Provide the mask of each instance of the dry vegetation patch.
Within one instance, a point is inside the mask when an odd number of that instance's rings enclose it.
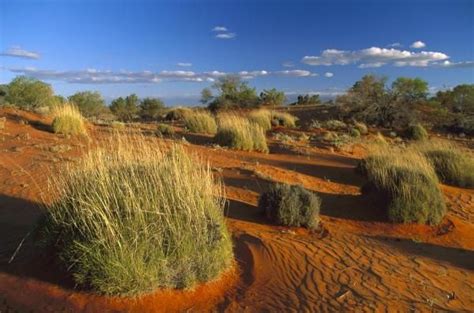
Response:
[[[262,152],[269,152],[264,131],[258,124],[250,122],[247,118],[234,114],[221,114],[218,118],[218,130],[215,139],[218,144],[236,149],[249,151],[254,150]]]
[[[196,133],[212,134],[213,136],[217,131],[217,125],[216,121],[214,117],[211,113],[204,111],[199,111],[184,115],[184,119],[185,127],[190,131]]]
[[[55,107],[52,112],[53,120],[52,127],[54,132],[66,135],[86,135],[87,133],[85,121],[78,108],[71,104],[63,104]]]

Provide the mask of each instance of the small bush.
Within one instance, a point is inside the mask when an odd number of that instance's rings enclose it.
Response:
[[[432,143],[424,146],[420,146],[414,147],[423,153],[433,166],[440,180],[446,183],[461,187],[474,187],[474,157],[469,153],[463,151],[451,144]]]
[[[424,127],[420,124],[415,124],[409,126],[406,131],[406,135],[408,139],[419,141],[423,141],[427,139],[428,139],[428,133]]]
[[[387,214],[390,221],[400,223],[439,224],[446,212],[445,202],[438,185],[438,180],[432,166],[421,154],[409,149],[399,149],[393,148],[383,145],[378,145],[359,165],[358,170],[367,176],[369,184],[363,188],[365,191],[374,189],[380,197],[387,201]]]
[[[53,110],[53,120],[52,127],[54,132],[66,135],[86,135],[87,133],[84,119],[78,109],[73,105],[69,104],[66,104],[55,107]]]
[[[355,138],[359,138],[361,135],[361,134],[358,129],[354,128],[351,128],[349,132],[350,136]]]
[[[271,111],[272,117],[272,124],[276,126],[281,126],[291,128],[297,127],[296,126],[297,117],[294,116],[288,113],[276,111]]]
[[[171,109],[166,113],[165,118],[166,120],[171,121],[183,121],[186,115],[188,114],[192,114],[193,112],[191,109],[187,108],[178,107],[176,108]]]
[[[99,293],[109,295],[139,295],[160,288],[189,288],[196,284],[214,279],[232,264],[232,243],[225,223],[223,211],[225,202],[222,196],[222,184],[214,180],[211,169],[190,156],[179,146],[173,146],[167,151],[156,141],[135,136],[112,138],[108,144],[90,152],[76,164],[70,164],[60,175],[51,177],[50,185],[55,201],[46,205],[46,214],[38,226],[37,235],[41,247],[52,247],[61,264],[71,272],[76,283],[90,288]]]
[[[342,121],[338,120],[329,120],[325,122],[324,123],[324,128],[334,131],[339,131],[346,130],[347,128],[347,124]]]
[[[157,125],[157,127],[156,134],[159,136],[174,136],[175,132],[174,128],[172,126],[165,124],[161,123]]]
[[[117,121],[114,121],[110,124],[113,129],[120,130],[124,130],[125,128],[125,123]]]
[[[318,120],[316,120],[312,119],[308,127],[310,129],[319,129],[323,128],[323,124]]]
[[[190,131],[196,133],[215,134],[217,131],[217,125],[214,116],[208,112],[200,111],[202,112],[194,112],[190,114],[185,114],[184,119],[185,127]]]
[[[215,139],[218,144],[236,149],[249,151],[254,150],[264,152],[268,152],[268,147],[266,141],[265,133],[259,125],[252,123],[246,118],[232,114],[224,114],[219,116],[218,121],[218,130],[215,136]]]
[[[249,120],[254,123],[258,124],[265,132],[272,129],[272,114],[269,110],[263,109],[259,109],[261,110],[255,110],[250,112],[249,116]]]
[[[262,194],[259,199],[258,205],[265,213],[267,217],[278,224],[288,226],[305,227],[311,229],[317,227],[319,220],[319,214],[321,201],[320,198],[313,193],[300,186],[284,184],[275,184],[271,186],[270,190]]]
[[[368,126],[367,128],[366,124],[359,122],[355,122],[354,124],[354,128],[358,130],[361,135],[365,135],[368,134]]]

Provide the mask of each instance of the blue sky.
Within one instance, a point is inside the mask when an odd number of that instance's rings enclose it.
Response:
[[[98,90],[108,99],[133,93],[143,96],[157,96],[172,104],[177,102],[191,104],[197,101],[201,89],[211,85],[214,80],[225,73],[238,74],[259,90],[275,87],[292,95],[300,93],[319,93],[323,95],[335,95],[345,90],[364,74],[371,73],[387,76],[391,79],[401,76],[420,77],[428,81],[432,90],[454,86],[461,83],[474,83],[474,1],[447,0],[443,1],[202,1],[16,1],[0,0],[0,83],[8,83],[14,76],[23,74],[39,78],[52,84],[57,93],[67,96],[79,90]]]

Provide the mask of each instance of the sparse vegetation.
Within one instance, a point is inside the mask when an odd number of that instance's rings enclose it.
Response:
[[[415,124],[409,126],[406,131],[406,135],[408,139],[419,141],[423,141],[428,139],[428,133],[424,127],[420,124]]]
[[[174,128],[172,126],[162,123],[161,123],[157,125],[157,129],[156,134],[159,136],[174,136],[175,132]]]
[[[192,114],[193,112],[191,109],[183,107],[175,107],[177,108],[173,108],[168,111],[165,116],[165,119],[169,121],[183,121],[186,115],[188,114]]]
[[[366,124],[359,122],[355,122],[354,124],[354,128],[358,130],[361,135],[365,135],[368,134],[368,126],[367,128]]]
[[[53,118],[52,128],[55,133],[67,135],[86,135],[87,132],[84,119],[77,107],[71,104],[66,104],[54,107],[52,114]]]
[[[289,113],[277,111],[273,111],[271,112],[272,116],[272,124],[276,126],[281,126],[289,128],[293,128],[297,126],[296,125],[297,118]]]
[[[110,124],[113,129],[118,130],[124,130],[125,128],[125,123],[118,121],[114,121]]]
[[[189,288],[199,283],[214,279],[232,264],[232,243],[224,221],[221,183],[213,178],[210,168],[199,163],[194,157],[187,155],[181,146],[174,146],[168,151],[157,142],[148,142],[142,137],[124,138],[114,138],[106,145],[90,152],[76,164],[70,165],[59,175],[51,176],[50,189],[56,201],[46,206],[46,214],[37,228],[38,242],[43,247],[52,247],[62,265],[72,273],[76,283],[107,295],[139,295],[160,288]]]
[[[281,184],[277,183],[272,185],[268,191],[263,193],[259,199],[258,205],[265,213],[267,217],[278,224],[289,226],[304,227],[311,229],[317,227],[319,220],[319,214],[321,202],[318,196],[298,185]]]
[[[411,149],[391,148],[385,145],[378,145],[372,148],[368,157],[359,163],[359,170],[368,177],[369,184],[363,188],[367,191],[373,190],[386,201],[387,211],[387,215],[390,221],[398,223],[415,223],[436,225],[440,223],[446,211],[445,203],[441,192],[438,185],[438,180],[435,172],[433,168],[423,155]]]
[[[79,110],[83,116],[88,117],[98,116],[98,115],[106,110],[105,103],[104,99],[102,97],[99,92],[84,91],[82,92],[78,92],[68,98],[69,102],[75,105]]]
[[[249,151],[254,150],[262,152],[268,152],[268,148],[264,130],[257,124],[250,122],[247,118],[233,114],[221,114],[218,118],[218,130],[215,139],[218,144],[236,149]]]
[[[204,111],[197,111],[190,114],[185,114],[184,119],[185,127],[190,131],[195,133],[214,134],[217,132],[217,124],[215,119],[213,115],[208,112]]]
[[[0,120],[0,130],[3,130],[5,127],[6,121],[6,117],[1,117]]]
[[[332,119],[334,120],[331,120],[325,121],[323,125],[326,129],[334,131],[343,131],[347,129],[347,124],[342,121]]]
[[[258,124],[265,132],[272,129],[272,123],[271,121],[272,117],[272,113],[268,110],[264,109],[258,109],[260,110],[255,110],[250,112],[249,115],[249,120],[254,123]]]

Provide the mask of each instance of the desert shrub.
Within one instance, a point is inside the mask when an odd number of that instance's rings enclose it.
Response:
[[[308,228],[316,228],[319,222],[319,214],[321,201],[318,196],[298,185],[279,184],[275,184],[270,187],[269,191],[263,193],[259,199],[258,205],[265,213],[267,217],[278,224],[289,226],[302,226]]]
[[[368,134],[368,126],[367,128],[366,124],[359,122],[355,122],[354,124],[354,128],[358,130],[361,135],[365,135]]]
[[[178,107],[176,108],[171,109],[166,113],[165,118],[166,120],[171,121],[183,121],[186,115],[188,114],[192,114],[193,112],[191,109],[187,108]]]
[[[5,127],[6,121],[6,117],[1,117],[0,120],[0,130],[3,130]]]
[[[263,109],[259,109],[261,110],[255,110],[250,112],[249,115],[249,120],[254,123],[258,124],[265,132],[272,129],[272,114],[269,110]]]
[[[285,112],[273,111],[270,113],[272,114],[271,119],[272,117],[272,124],[276,126],[281,126],[291,128],[296,127],[296,121],[298,120],[297,117]]]
[[[324,128],[329,129],[327,130],[337,131],[346,130],[347,128],[347,124],[342,121],[338,120],[329,120],[324,122]]]
[[[414,125],[410,125],[406,130],[406,134],[407,138],[418,141],[422,141],[428,139],[428,133],[424,127],[420,124],[412,124]]]
[[[217,124],[215,119],[213,115],[208,112],[202,111],[197,111],[199,112],[194,112],[190,114],[185,114],[184,119],[185,127],[190,131],[196,133],[215,134],[217,131]]]
[[[355,128],[351,128],[349,132],[350,136],[355,138],[359,138],[361,135],[360,131],[359,130]]]
[[[232,114],[221,114],[218,119],[218,130],[215,136],[215,139],[218,144],[236,149],[249,151],[254,150],[264,152],[268,152],[268,147],[266,141],[265,133],[262,128],[258,125],[249,121],[247,118]]]
[[[76,106],[84,117],[95,117],[99,115],[106,110],[105,102],[100,93],[96,91],[81,91],[83,92],[78,92],[68,98],[68,101]]]
[[[45,207],[45,215],[37,227],[37,243],[44,248],[50,247],[62,265],[71,272],[76,283],[107,295],[139,295],[160,288],[189,288],[198,283],[214,279],[232,264],[232,243],[225,223],[223,209],[222,184],[214,179],[210,168],[202,164],[194,157],[185,153],[182,147],[176,145],[166,149],[157,141],[138,136],[118,137],[91,151],[76,164],[71,164],[59,175],[51,176],[50,189],[55,200]]]
[[[125,123],[118,121],[114,121],[110,124],[113,129],[120,130],[124,130],[125,128]]]
[[[438,142],[435,143],[430,143],[420,146],[414,146],[414,149],[417,149],[422,152],[433,166],[440,180],[446,183],[462,187],[474,187],[474,157],[468,152],[463,151],[452,144],[445,144]]]
[[[52,112],[53,120],[52,127],[54,132],[66,135],[84,135],[87,133],[84,119],[77,107],[73,105],[69,104],[63,104],[65,105],[55,106]]]
[[[323,128],[323,124],[318,120],[314,120],[313,118],[310,123],[308,128],[311,129],[319,129]]]
[[[157,125],[157,129],[156,134],[159,136],[174,136],[175,132],[174,128],[172,126],[165,124],[161,123]]]
[[[390,221],[400,223],[439,224],[446,212],[445,202],[438,185],[438,180],[433,168],[423,155],[415,151],[408,149],[391,148],[385,145],[379,145],[375,148],[372,148],[368,157],[361,161],[359,165],[359,171],[367,176],[369,183],[363,188],[365,191],[373,189],[386,201],[387,209],[387,214]]]

